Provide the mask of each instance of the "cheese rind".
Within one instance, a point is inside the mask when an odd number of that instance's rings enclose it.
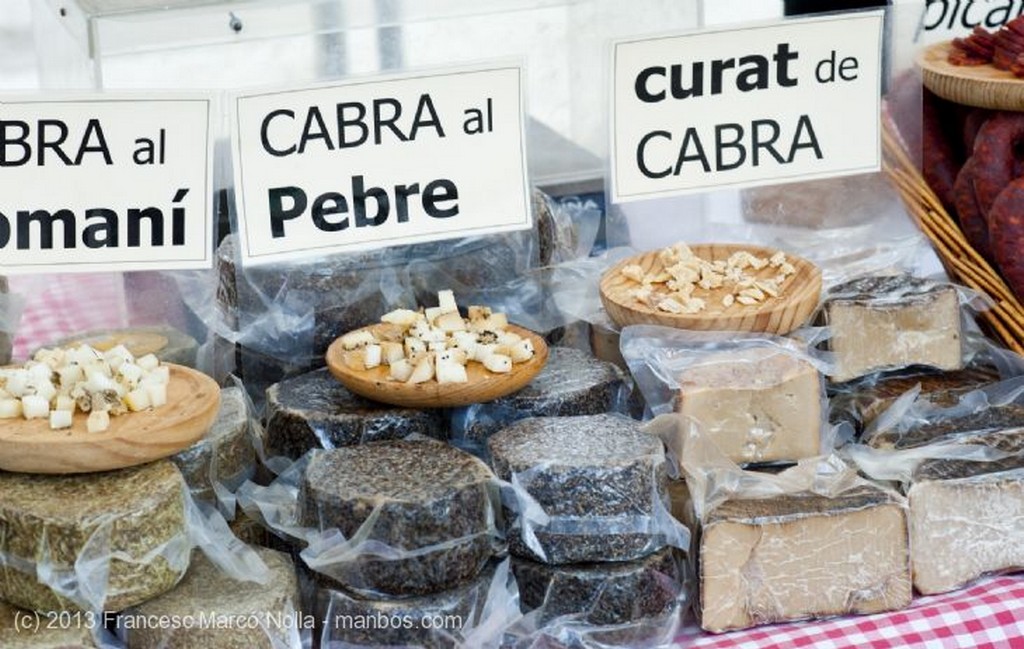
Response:
[[[121,610],[167,591],[181,578],[187,568],[190,543],[186,530],[184,495],[185,485],[177,468],[167,460],[107,473],[54,476],[0,473],[0,558],[0,599],[30,610],[46,611],[100,604],[104,610]],[[72,573],[85,569],[77,575],[91,580],[87,585],[93,601],[72,602],[47,585],[37,582],[37,572]],[[92,561],[77,564],[87,551]],[[84,600],[83,584],[74,592]]]
[[[962,369],[961,328],[959,297],[955,288],[904,275],[860,278],[834,288],[826,300],[824,310],[826,322],[832,332],[828,345],[835,355],[836,363],[831,379],[836,382],[847,381],[873,372],[920,364],[946,370]]]
[[[186,575],[176,587],[163,595],[124,612],[119,621],[122,628],[127,628],[127,645],[133,649],[163,649],[169,647],[208,647],[220,649],[275,649],[292,645],[290,625],[299,625],[299,586],[294,564],[287,554],[264,548],[253,548],[269,570],[269,579],[264,583],[233,580],[202,554],[197,556]],[[169,619],[200,619],[204,616],[208,621],[223,620],[224,624],[171,625],[167,628],[152,624],[146,624],[146,620]],[[246,620],[260,624],[228,625],[229,620]]]
[[[818,455],[823,421],[824,382],[814,365],[782,350],[757,347],[710,354],[680,373],[677,411],[697,421],[722,453],[738,464],[797,460]]]
[[[765,499],[730,500],[711,511],[704,520],[699,554],[701,581],[701,628],[714,633],[772,623],[838,615],[874,613],[902,608],[911,603],[911,581],[906,509],[903,504],[879,489],[864,487],[835,498],[804,494]]]
[[[923,594],[934,594],[955,590],[986,574],[1024,568],[1024,468],[987,473],[985,465],[1000,463],[958,462],[956,468],[961,470],[946,474],[956,476],[973,464],[978,474],[946,479],[916,480],[908,490],[914,587]],[[939,473],[938,466],[932,466],[931,474]]]

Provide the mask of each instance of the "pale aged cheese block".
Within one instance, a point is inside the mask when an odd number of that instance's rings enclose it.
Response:
[[[213,483],[219,483],[231,492],[252,476],[256,460],[255,450],[249,435],[248,411],[243,391],[238,386],[221,389],[219,410],[213,425],[205,437],[191,447],[171,457],[182,473],[195,498],[212,503],[217,501]]]
[[[480,574],[466,582],[447,590],[423,596],[407,598],[371,599],[358,597],[317,575],[314,612],[318,623],[320,646],[364,648],[369,647],[395,648],[400,647],[415,647],[419,649],[452,649],[469,646],[459,643],[482,619],[494,571],[493,566],[487,566]]]
[[[639,422],[619,416],[604,414],[572,417],[540,417],[521,420],[490,438],[489,447],[495,472],[502,480],[515,482],[552,520],[543,525],[527,520],[525,529],[521,514],[526,499],[519,495],[515,506],[519,511],[509,513],[510,528],[508,533],[509,551],[515,555],[552,564],[598,561],[626,561],[645,556],[665,545],[665,538],[651,522],[659,505],[668,508],[666,460],[661,440],[642,431]],[[527,539],[530,532],[534,533],[544,556],[540,557],[529,545]]]
[[[946,370],[956,370],[962,368],[961,323],[958,295],[954,287],[904,275],[859,278],[833,288],[825,298],[824,312],[825,320],[832,333],[828,343],[836,356],[836,367],[831,378],[837,382],[847,381],[873,372],[919,364]]]
[[[926,462],[916,471],[909,491],[911,544],[914,585],[923,595],[955,590],[986,574],[1024,568],[1024,468],[1019,457],[1007,461],[981,462],[938,460]]]
[[[385,441],[316,452],[308,464],[300,491],[303,524],[323,530],[337,529],[349,540],[378,508],[372,528],[364,532],[366,539],[395,553],[357,556],[321,570],[349,589],[367,596],[414,596],[448,589],[478,573],[492,554],[493,511],[493,472],[480,460],[447,444],[433,441]]]
[[[96,649],[98,646],[93,639],[89,629],[89,621],[95,621],[101,625],[103,621],[102,616],[98,615],[94,618],[76,618],[74,613],[67,614],[69,624],[62,624],[57,612],[52,613],[53,617],[39,613],[39,629],[34,627],[37,614],[16,608],[0,601],[0,646],[4,649]]]
[[[699,551],[701,626],[714,633],[771,623],[848,614],[866,614],[903,608],[911,603],[911,580],[906,509],[883,490],[865,487],[831,499],[816,495],[804,494],[761,500],[730,500],[711,511],[704,521]]]
[[[624,404],[619,403],[624,397],[625,384],[622,372],[614,365],[597,359],[580,350],[563,347],[551,347],[545,367],[523,390],[490,402],[459,409],[453,414],[453,421],[467,420],[464,436],[470,443],[481,444],[492,434],[514,422],[529,417],[587,415],[607,413]]]
[[[367,442],[403,438],[413,433],[444,440],[448,437],[448,428],[439,410],[420,410],[398,407],[367,400],[350,392],[335,379],[326,367],[276,383],[267,390],[267,451],[270,456],[280,455],[297,458],[314,448],[332,448],[350,446]]]
[[[622,624],[660,615],[673,609],[684,590],[685,570],[682,558],[674,548],[666,548],[634,561],[577,564],[554,566],[519,558],[513,558],[512,567],[519,589],[522,609],[526,611],[542,608],[541,620],[546,621],[564,615],[575,615],[589,623],[599,625]]]
[[[119,619],[119,626],[126,631],[127,649],[166,649],[176,647],[231,649],[275,649],[294,646],[292,638],[298,639],[298,630],[305,625],[299,607],[299,587],[295,566],[286,554],[264,548],[254,548],[269,570],[269,579],[266,584],[232,579],[201,554],[196,557],[182,581],[172,590],[159,597],[124,612]],[[165,617],[169,619],[206,619],[212,623],[179,628],[163,629],[146,621]]]
[[[21,607],[41,611],[78,607],[35,579],[37,568],[71,574],[87,546],[99,565],[109,564],[105,584],[96,564],[88,574],[93,580],[87,585],[101,596],[104,610],[117,611],[155,597],[174,586],[187,569],[189,544],[184,513],[185,484],[179,471],[168,459],[145,465],[106,473],[63,476],[0,473],[0,558],[0,599]]]
[[[152,325],[103,330],[94,330],[66,337],[49,344],[44,347],[63,347],[87,344],[103,351],[123,344],[136,358],[152,353],[163,362],[195,368],[198,349],[198,342],[192,337],[172,327],[164,325]]]
[[[811,363],[784,352],[766,348],[750,348],[710,354],[682,372],[678,378],[679,388],[677,411],[697,421],[723,454],[739,464],[759,462],[792,461],[819,455],[824,387],[821,375]]]

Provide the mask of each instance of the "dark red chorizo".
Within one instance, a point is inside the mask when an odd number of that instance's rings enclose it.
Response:
[[[994,260],[1017,298],[1024,299],[1024,178],[1018,178],[1008,185],[999,195],[993,205],[988,217],[990,237]]]
[[[999,193],[1013,180],[1024,173],[1024,114],[1012,112],[1001,111],[992,115],[982,126],[975,140],[972,158],[974,162],[973,177],[975,195],[981,214],[987,214]]]
[[[963,145],[968,157],[972,154],[975,142],[982,126],[992,116],[993,111],[981,108],[971,108],[967,113],[964,119],[963,130]]]
[[[959,147],[959,129],[950,128],[961,121],[955,111],[955,106],[939,98],[925,89],[922,99],[921,143],[922,159],[922,173],[926,181],[946,209],[953,212],[955,208],[954,184],[958,173],[965,157]]]
[[[965,163],[957,177],[954,188],[954,192],[956,203],[956,209],[962,230],[971,246],[987,259],[991,259],[988,228],[984,213],[980,210],[976,196],[974,174],[975,160],[973,157]]]

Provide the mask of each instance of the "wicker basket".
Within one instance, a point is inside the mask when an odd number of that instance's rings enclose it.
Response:
[[[886,124],[883,134],[883,170],[899,192],[908,212],[922,231],[930,240],[948,275],[957,282],[984,293],[991,298],[994,306],[978,317],[990,334],[1015,352],[1024,354],[1024,308],[994,268],[967,241],[957,222],[948,214],[903,147],[891,124]]]

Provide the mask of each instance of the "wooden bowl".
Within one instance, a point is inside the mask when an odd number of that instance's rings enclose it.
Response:
[[[1019,78],[1008,71],[1000,70],[989,64],[978,66],[957,66],[948,62],[948,55],[952,46],[950,42],[941,42],[927,47],[918,54],[917,63],[922,73],[922,82],[924,86],[943,99],[965,105],[998,110],[1024,111],[1024,79]]]
[[[802,326],[818,306],[822,283],[821,272],[812,262],[786,252],[787,261],[794,266],[795,271],[783,285],[781,295],[775,298],[769,297],[755,305],[743,305],[737,302],[725,308],[721,301],[724,294],[721,290],[694,289],[693,297],[705,299],[707,308],[697,314],[675,314],[653,309],[635,300],[630,293],[639,285],[619,273],[623,267],[634,264],[642,267],[645,273],[662,271],[664,267],[659,258],[659,249],[623,260],[603,275],[600,285],[600,295],[606,311],[611,319],[620,327],[636,324],[654,324],[682,329],[735,331],[786,334]],[[779,251],[769,248],[743,244],[695,244],[689,247],[697,256],[709,261],[727,260],[734,252],[747,251],[759,257],[769,258]],[[768,279],[778,275],[778,270],[769,266],[759,271],[749,268],[744,272],[762,279]]]
[[[389,379],[389,366],[384,365],[368,370],[354,370],[344,363],[340,338],[331,344],[326,355],[327,364],[332,374],[350,391],[371,400],[403,407],[422,408],[456,407],[491,401],[522,389],[541,371],[547,361],[548,349],[543,339],[535,333],[511,324],[506,330],[531,340],[535,351],[533,358],[527,362],[515,364],[509,373],[498,374],[488,371],[481,363],[471,362],[466,365],[468,381],[464,383],[439,383],[433,379],[424,383],[410,384]]]
[[[193,369],[173,364],[166,364],[170,369],[167,402],[164,406],[110,417],[110,427],[102,433],[89,433],[86,429],[87,413],[75,413],[71,429],[51,430],[47,419],[0,419],[0,469],[15,472],[43,474],[65,474],[109,471],[146,463],[171,456],[189,447],[204,436],[213,424],[219,408],[220,388],[213,379]]]

